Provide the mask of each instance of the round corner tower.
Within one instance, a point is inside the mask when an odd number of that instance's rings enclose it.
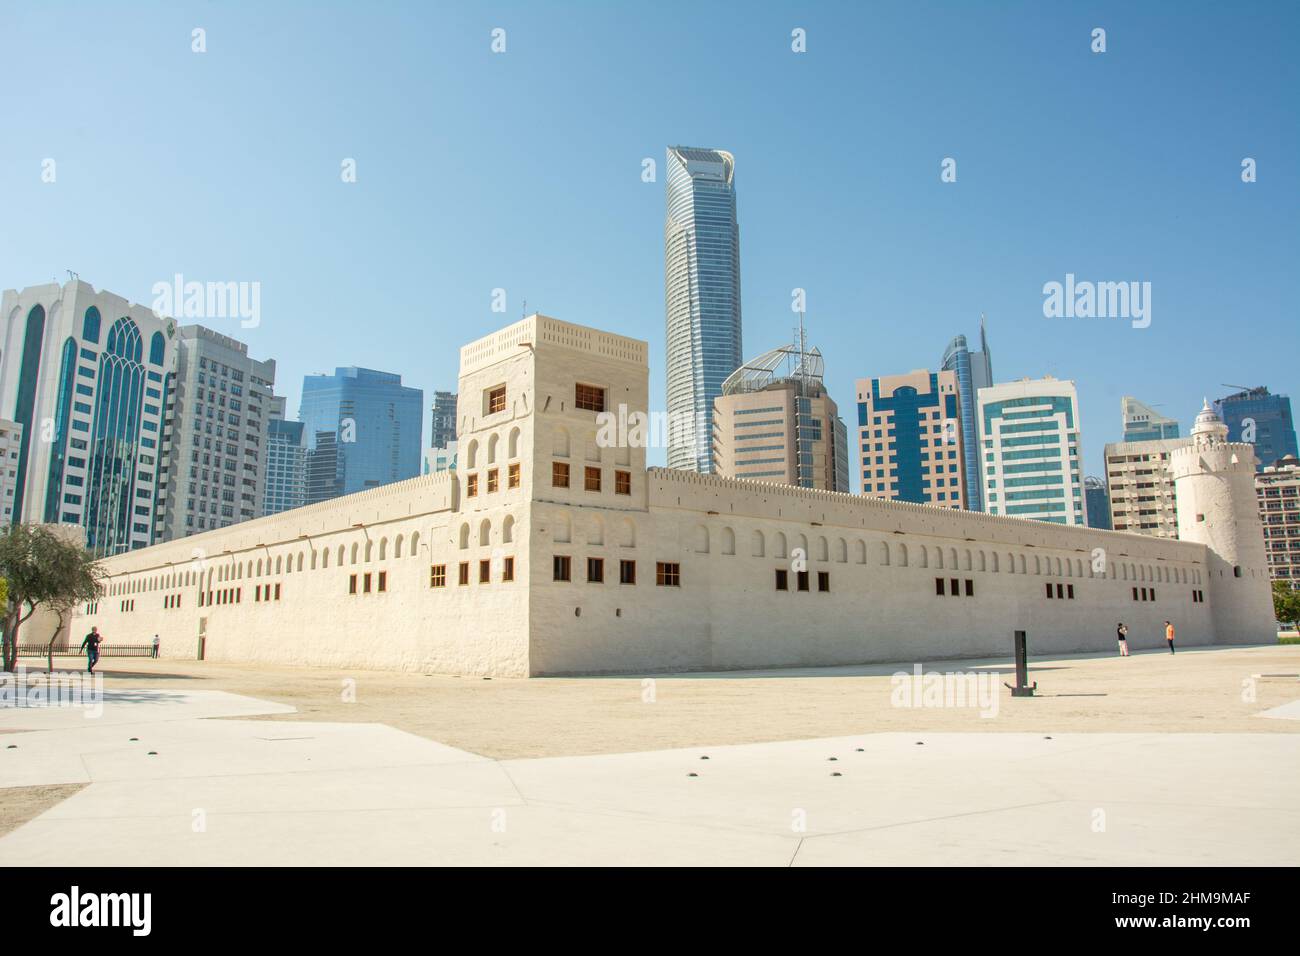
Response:
[[[1227,441],[1228,429],[1206,401],[1195,421],[1188,444],[1171,452],[1171,472],[1175,482],[1179,539],[1207,546],[1206,587],[1214,629],[1214,643],[1270,643],[1277,640],[1264,540],[1255,487],[1256,458],[1252,444]]]

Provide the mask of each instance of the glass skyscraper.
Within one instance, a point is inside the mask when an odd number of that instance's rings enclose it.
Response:
[[[734,157],[726,151],[672,146],[667,151],[665,250],[667,405],[669,417],[668,467],[707,473],[713,472],[711,436],[714,400],[721,394],[724,380],[742,364],[741,301],[738,228],[734,182]]]
[[[1122,410],[1123,442],[1129,442],[1171,439],[1179,437],[1179,424],[1177,420],[1161,415],[1151,407],[1130,396],[1124,396],[1121,401]]]
[[[418,389],[402,386],[400,375],[356,367],[339,367],[334,374],[305,376],[299,417],[311,442],[308,458],[308,504],[420,475],[421,468],[423,393]]]
[[[1228,440],[1234,442],[1244,441],[1254,444],[1257,458],[1257,472],[1286,456],[1298,457],[1296,433],[1293,422],[1289,396],[1270,394],[1267,387],[1256,387],[1214,401],[1214,409],[1229,429]]]
[[[941,370],[955,372],[957,380],[960,411],[959,418],[963,445],[966,506],[969,510],[984,511],[984,503],[979,456],[978,425],[976,410],[978,402],[978,390],[993,385],[990,353],[985,333],[984,316],[980,315],[980,352],[970,352],[964,335],[958,335],[949,343],[942,357]]]

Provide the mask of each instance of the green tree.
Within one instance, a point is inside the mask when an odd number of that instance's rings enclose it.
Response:
[[[1295,623],[1300,621],[1300,593],[1287,581],[1276,580],[1272,584],[1272,593],[1276,620],[1283,623]]]
[[[46,650],[52,659],[52,646],[59,630],[77,604],[94,601],[103,594],[102,569],[97,565],[93,554],[47,525],[33,524],[15,524],[0,529],[0,574],[8,584],[4,606],[2,657],[3,670],[12,672],[16,669],[20,627],[42,604],[55,612],[60,623]]]

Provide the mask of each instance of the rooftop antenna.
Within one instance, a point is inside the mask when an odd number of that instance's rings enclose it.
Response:
[[[68,272],[67,273],[70,281],[79,281],[79,274],[69,269],[64,271]]]

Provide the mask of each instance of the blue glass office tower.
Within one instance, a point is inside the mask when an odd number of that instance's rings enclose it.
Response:
[[[941,370],[955,372],[958,384],[960,411],[960,426],[963,440],[966,506],[969,510],[984,511],[984,503],[979,456],[978,423],[976,412],[978,401],[978,390],[993,385],[990,353],[986,337],[984,319],[981,314],[980,329],[981,351],[972,353],[968,348],[965,336],[959,334],[949,343],[942,357]]]
[[[1286,456],[1297,456],[1297,438],[1293,423],[1289,396],[1271,394],[1266,387],[1257,387],[1234,394],[1218,400],[1214,404],[1215,410],[1229,429],[1228,441],[1245,441],[1255,444],[1258,471]]]
[[[667,150],[665,253],[667,408],[669,416],[668,467],[712,473],[712,427],[714,400],[721,394],[724,380],[742,364],[741,305],[738,228],[734,182],[734,157],[725,151],[672,146]]]
[[[420,475],[423,399],[422,390],[403,386],[400,375],[356,367],[339,367],[334,374],[305,376],[299,417],[310,440],[308,504]],[[319,460],[321,451],[331,457],[337,454],[334,470],[334,482],[313,482],[313,453]]]

